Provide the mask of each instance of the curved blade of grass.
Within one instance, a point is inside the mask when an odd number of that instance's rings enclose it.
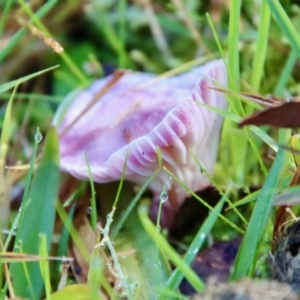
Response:
[[[276,152],[278,148],[278,144],[271,137],[258,127],[256,126],[249,126],[250,131],[252,132],[268,145]],[[198,103],[198,105],[203,106],[221,115],[226,118],[238,123],[243,119],[239,116],[226,110],[221,109],[202,103]]]
[[[49,95],[45,95],[37,93],[16,93],[15,96],[16,99],[28,100],[39,101],[45,101],[57,103],[61,103],[64,98],[63,96]],[[5,100],[9,100],[11,96],[11,93],[1,93],[1,99]]]
[[[76,89],[68,94],[63,100],[56,111],[54,118],[53,116],[52,124],[57,127],[59,127],[61,124],[64,118],[66,113],[68,110],[70,106],[78,95],[79,95],[82,90],[80,89]]]
[[[273,203],[272,199],[276,193],[281,171],[284,165],[286,153],[283,149],[279,148],[274,162],[269,172],[269,174],[261,190],[257,200],[247,228],[247,230],[237,255],[234,266],[234,270],[232,274],[232,279],[239,279],[247,276],[253,266],[255,266],[258,248],[261,239],[264,233],[270,214]],[[279,130],[279,143],[286,143],[287,141],[289,130]]]
[[[279,188],[280,194],[274,197],[273,202],[274,205],[284,205],[282,204],[291,205],[300,202],[300,186],[291,186],[293,187],[288,186],[287,188],[283,188],[283,189]],[[261,191],[262,190],[258,190],[248,195],[242,199],[234,203],[234,206],[239,206],[247,204],[251,202],[256,201]],[[290,182],[291,178],[288,178],[288,182]],[[227,208],[230,209],[232,208]]]
[[[164,256],[157,252],[157,247],[155,242],[145,231],[142,225],[136,209],[131,212],[121,231],[118,235],[115,241],[117,245],[116,249],[118,253],[130,253],[119,257],[119,261],[131,285],[136,285],[134,296],[134,299],[157,299],[158,294],[156,290],[157,287],[165,285],[170,275],[170,268]]]
[[[222,198],[225,195],[223,191],[216,183],[212,177],[206,170],[194,153],[191,150],[191,155],[192,155],[196,163],[203,174],[208,178],[211,183],[218,191],[221,196],[222,194]],[[227,197],[226,198],[226,202],[228,203],[229,207],[233,209],[238,218],[243,222],[245,226],[249,223],[247,221],[245,218],[234,205],[231,200]]]
[[[4,92],[10,89],[15,87],[15,86],[31,79],[45,73],[54,69],[58,67],[58,65],[51,67],[41,71],[28,75],[16,80],[11,81],[7,83],[0,85],[0,93]]]
[[[6,108],[6,110],[4,118],[0,141],[0,166],[1,170],[4,167],[8,145],[10,135],[12,126],[11,125],[12,111],[12,107],[14,96],[16,92],[18,86],[18,82],[17,82],[11,95],[10,99]]]
[[[251,126],[245,129],[246,136],[258,161],[266,178],[267,175],[267,170],[261,157],[257,146],[250,134],[250,130],[251,131],[256,134],[259,138],[268,144],[272,148],[275,148],[271,146],[277,143],[276,142],[272,142],[272,138],[270,137],[264,132],[259,128],[255,126]],[[237,171],[243,170],[242,166],[243,166],[245,161],[244,157],[247,152],[247,146],[245,143],[246,139],[235,140],[237,139],[232,139],[232,134],[229,137],[232,143],[230,148],[232,153],[232,161],[234,161],[233,165]],[[243,119],[241,117],[226,110],[221,109],[202,103],[198,102],[198,105],[203,106],[223,116],[228,120],[231,120],[235,122],[239,122]],[[226,129],[231,126],[230,124],[225,122],[223,127]],[[245,155],[241,155],[242,152]]]
[[[210,13],[206,13],[205,15],[207,19],[209,25],[212,31],[214,39],[217,45],[219,51],[225,63],[226,67],[226,69],[228,69],[228,65],[226,60],[225,57],[223,49],[221,45],[221,43],[216,31],[212,20],[209,14]]]
[[[181,272],[184,276],[190,283],[196,291],[200,292],[204,290],[205,286],[202,280],[198,276],[183,260],[180,256],[170,245],[160,232],[157,231],[155,226],[149,218],[148,215],[148,211],[147,207],[143,204],[141,204],[138,209],[138,214],[141,222],[144,228],[153,241],[156,243],[161,252],[167,256],[170,260]]]
[[[260,194],[261,190],[257,190],[259,191],[256,191],[244,197],[243,199],[239,200],[233,204],[236,207],[247,204],[256,200],[257,199],[259,194]],[[231,209],[230,207],[227,209]]]
[[[202,199],[193,191],[176,177],[174,174],[164,167],[162,168],[180,185],[192,196],[200,202],[211,211],[213,210],[213,207],[211,206],[206,202]],[[244,233],[244,231],[238,227],[232,222],[221,214],[219,216],[223,221],[229,225],[235,230],[240,233]]]
[[[220,214],[224,204],[231,189],[228,189],[215,207],[211,212],[197,233],[189,247],[183,259],[186,264],[189,265],[193,262],[199,251],[203,245],[205,239],[211,230]],[[183,279],[183,275],[180,270],[176,268],[171,275],[169,279],[166,287],[172,290],[176,290]]]
[[[47,238],[47,250],[49,253],[51,243],[55,214],[55,203],[57,198],[59,186],[59,150],[57,133],[54,128],[51,128],[46,137],[43,155],[41,161],[30,188],[28,199],[24,198],[26,202],[22,204],[22,212],[17,232],[15,251],[18,252],[18,245],[22,244],[22,251],[31,254],[38,254],[39,250],[39,234],[44,234]],[[21,263],[16,263],[11,266],[12,281],[15,292],[19,297],[34,299],[39,299],[43,286],[43,282],[38,263],[24,264],[26,269],[25,271]],[[32,286],[32,290],[28,290],[28,285]],[[29,281],[26,280],[26,272]]]
[[[298,52],[294,49],[293,48],[289,56],[281,73],[275,88],[274,90],[274,94],[279,97],[283,95],[283,92],[290,77],[298,58],[299,52]]]

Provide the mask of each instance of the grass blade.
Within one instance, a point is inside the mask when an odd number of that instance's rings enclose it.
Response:
[[[266,0],[262,2],[260,22],[259,25],[257,45],[254,57],[252,74],[250,82],[253,89],[257,91],[259,90],[260,85],[263,74],[263,69],[265,61],[267,51],[269,30],[270,20],[271,15],[269,7]]]
[[[229,191],[227,191],[216,206],[211,212],[208,217],[203,224],[190,245],[189,248],[184,257],[184,262],[189,266],[195,258],[199,250],[203,245],[205,239],[211,230],[217,219],[227,198]],[[168,281],[167,287],[172,290],[176,290],[183,279],[183,275],[180,270],[176,268],[171,275]]]
[[[47,251],[49,254],[55,215],[55,203],[57,199],[59,184],[59,166],[58,168],[59,159],[58,138],[55,129],[51,128],[48,133],[45,142],[45,147],[41,162],[33,180],[29,193],[28,199],[25,199],[26,202],[22,204],[22,214],[18,228],[15,247],[16,253],[18,248],[17,245],[22,245],[22,252],[30,254],[39,254],[39,235],[42,234],[47,237]],[[39,299],[43,286],[43,282],[38,263],[34,263],[26,264],[27,276],[26,275],[22,263],[16,263],[11,266],[12,281],[15,292],[19,297],[34,299]],[[28,285],[32,286],[32,291],[28,291]],[[24,279],[28,276],[28,280]]]
[[[47,300],[51,300],[51,287],[50,276],[49,261],[47,260],[48,254],[47,239],[46,235],[42,234],[38,237],[40,238],[40,243],[39,252],[42,258],[44,258],[39,261],[41,273],[45,287],[45,291],[46,297]]]
[[[239,67],[240,69],[239,58],[239,34],[240,18],[241,0],[235,1],[230,1],[230,15],[229,22],[228,45],[228,66],[229,82],[229,86],[231,89],[236,91],[239,90],[240,82],[239,76],[240,72]],[[240,101],[238,98],[232,97],[232,103],[235,110],[239,115],[243,115],[243,109]]]
[[[250,271],[250,268],[255,265],[255,261],[258,248],[260,242],[265,230],[269,217],[273,203],[273,198],[277,190],[277,185],[279,181],[281,171],[285,161],[286,151],[280,148],[277,154],[268,176],[261,190],[249,222],[246,233],[244,237],[236,259],[232,276],[233,279],[239,279],[247,276]],[[279,143],[285,143],[287,138],[287,130],[280,130],[280,134]]]
[[[158,253],[155,241],[149,236],[143,227],[137,212],[136,207],[130,214],[116,240],[115,239],[117,253],[125,253],[125,255],[119,257],[119,261],[129,281],[130,285],[136,284],[136,288],[134,292],[134,299],[157,299],[158,294],[157,292],[157,288],[165,285],[170,275],[170,268],[164,256]],[[134,251],[134,255],[130,254],[130,251]]]
[[[228,64],[232,82],[231,83],[232,87],[233,87],[238,90],[239,84],[239,52],[235,50],[239,49],[238,48],[239,38],[240,14],[241,2],[240,0],[236,1],[231,1],[230,4],[230,17],[229,21],[228,52]]]
[[[12,107],[14,96],[18,86],[18,82],[17,82],[14,89],[7,106],[4,118],[3,124],[0,141],[0,168],[3,168],[5,163],[6,155],[7,152],[9,139],[12,126],[11,127],[12,117]]]
[[[169,244],[160,232],[157,231],[155,226],[149,218],[148,215],[148,209],[144,205],[140,205],[138,211],[139,217],[144,228],[153,241],[156,243],[161,252],[167,256],[177,267],[190,283],[196,291],[203,291],[205,286],[201,279],[197,275],[183,260],[180,256]]]
[[[58,67],[59,66],[54,66],[52,67],[51,67],[41,71],[28,75],[16,80],[11,81],[7,83],[0,85],[0,94],[10,89],[15,87],[15,86],[31,79],[45,73],[54,69]]]
[[[2,14],[0,21],[0,38],[2,38],[3,32],[4,27],[7,21],[10,9],[12,5],[13,0],[7,0],[4,8]]]
[[[287,60],[279,78],[275,88],[274,90],[274,94],[277,96],[281,97],[282,96],[287,83],[290,77],[294,67],[297,61],[298,57],[298,52],[294,49],[293,48]]]
[[[249,130],[253,133],[263,141],[271,148],[276,152],[278,148],[278,145],[272,137],[271,137],[258,127],[256,126],[249,126]],[[242,121],[242,117],[228,111],[211,106],[208,105],[203,103],[198,103],[198,105],[203,106],[223,116],[223,117],[235,122],[238,123]]]
[[[157,147],[156,151],[157,153],[158,168],[156,170],[149,178],[139,190],[138,192],[127,208],[123,213],[120,219],[115,225],[111,233],[112,239],[114,239],[115,238],[125,222],[131,212],[134,208],[144,192],[151,182],[158,174],[161,170],[162,166],[162,157],[160,149]],[[119,187],[118,194],[120,193],[120,189]],[[121,187],[122,182],[121,180],[120,187]],[[118,198],[119,197],[115,198],[118,199]]]
[[[207,208],[211,211],[213,211],[214,208],[212,207],[205,201],[201,198],[193,191],[176,177],[176,176],[166,168],[164,166],[164,170],[182,187],[192,196],[205,206]],[[223,221],[229,225],[235,230],[238,232],[243,234],[244,233],[243,229],[239,228],[239,227],[224,216],[221,213],[219,216]]]
[[[295,49],[299,56],[300,50],[300,37],[298,32],[297,31],[290,18],[286,13],[280,2],[277,0],[267,0],[268,3],[272,13],[274,16],[276,21],[280,27],[283,32],[284,36],[288,39],[293,48]]]
[[[56,209],[58,214],[71,238],[76,246],[79,250],[84,259],[88,262],[90,261],[90,253],[86,246],[82,241],[79,235],[79,234],[73,224],[70,217],[67,213],[64,208],[60,202],[56,202]]]
[[[96,227],[97,223],[97,210],[96,195],[94,183],[92,174],[88,158],[87,154],[85,152],[85,160],[88,171],[88,175],[90,184],[91,192],[91,200],[90,198],[91,206],[91,225],[93,229],[93,231]]]

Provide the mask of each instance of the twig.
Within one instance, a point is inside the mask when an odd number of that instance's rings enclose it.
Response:
[[[5,276],[8,289],[9,290],[10,298],[15,299],[16,299],[16,298],[12,284],[9,271],[7,264],[7,263],[4,262],[3,264],[4,268],[4,272]],[[1,253],[3,250],[3,244],[1,238],[0,241]]]
[[[67,125],[67,126],[59,135],[60,138],[64,136],[74,125],[79,120],[80,120],[82,116],[90,110],[109,90],[115,86],[115,84],[129,71],[122,70],[118,70],[116,71],[115,71],[111,78],[103,88],[94,95],[90,103],[81,111],[78,114],[72,121],[71,123]]]
[[[98,247],[102,247],[106,245],[110,251],[113,263],[113,265],[109,264],[107,264],[109,271],[118,279],[117,281],[116,288],[119,290],[125,289],[123,290],[128,294],[126,294],[130,300],[131,298],[131,290],[130,286],[127,281],[127,277],[123,272],[122,268],[118,260],[118,257],[116,252],[114,248],[114,246],[109,237],[109,232],[110,226],[113,220],[113,216],[116,209],[116,207],[113,207],[111,212],[107,215],[107,221],[104,228],[102,228],[99,224],[98,227],[103,237],[100,243],[95,246],[95,248]]]

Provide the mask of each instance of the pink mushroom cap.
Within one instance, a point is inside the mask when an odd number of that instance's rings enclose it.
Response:
[[[202,103],[225,110],[227,104],[224,94],[208,88],[218,81],[218,86],[223,87],[227,85],[227,75],[225,65],[221,59],[207,63],[196,69],[181,75],[155,80],[155,75],[141,72],[128,72],[89,110],[60,138],[60,159],[61,169],[80,179],[88,180],[88,170],[85,158],[86,152],[94,181],[102,183],[120,180],[123,171],[125,160],[128,153],[125,179],[142,185],[158,168],[157,147],[161,149],[163,165],[192,190],[196,191],[204,188],[210,184],[209,180],[200,170],[192,154],[193,153],[205,168],[208,173],[212,173],[217,153],[220,129],[223,119],[220,115],[198,103]],[[90,88],[79,93],[75,99],[68,108],[58,129],[61,134],[85,108],[92,100],[95,94],[105,86],[112,77],[108,76],[95,82]],[[169,177],[167,173],[162,169],[148,187],[158,196],[164,189],[169,193],[169,203],[176,209],[180,206],[187,194],[186,190]]]

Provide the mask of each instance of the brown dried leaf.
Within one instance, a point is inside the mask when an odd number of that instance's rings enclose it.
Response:
[[[4,252],[0,252],[0,258],[2,263],[22,262],[31,262],[44,260],[45,258],[41,256],[37,255],[28,254],[24,253]],[[46,258],[49,260],[61,260],[70,261],[73,259],[64,257],[58,257],[50,256]]]
[[[285,128],[295,128],[300,127],[300,120],[299,116],[300,108],[300,102],[298,97],[293,98],[288,102],[282,102],[288,99],[283,99],[272,96],[268,98],[263,97],[258,95],[254,95],[245,93],[236,93],[232,91],[219,88],[207,87],[207,88],[215,90],[234,96],[239,95],[269,108],[262,111],[256,112],[247,117],[239,123],[239,127],[242,127],[246,125],[268,125],[276,127]]]
[[[263,111],[257,112],[247,117],[239,123],[239,127],[242,127],[246,125],[268,125],[276,127],[285,128],[295,128],[300,127],[300,120],[299,116],[300,108],[300,102],[286,102],[279,106],[270,108]]]

